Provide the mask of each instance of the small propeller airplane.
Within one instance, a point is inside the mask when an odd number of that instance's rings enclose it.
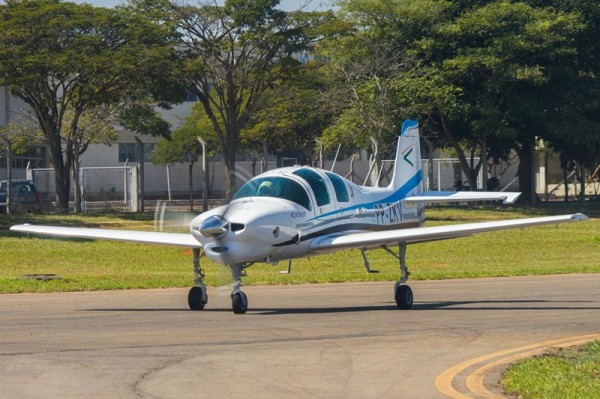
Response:
[[[241,288],[242,271],[256,262],[272,263],[352,248],[360,249],[367,272],[372,272],[366,256],[366,250],[382,248],[399,260],[400,276],[394,287],[394,298],[399,309],[410,309],[413,304],[413,292],[406,283],[410,275],[406,263],[406,247],[410,244],[463,237],[484,232],[589,219],[580,213],[566,215],[427,227],[421,227],[425,221],[424,203],[483,201],[502,201],[506,204],[513,204],[521,193],[512,192],[459,191],[455,192],[423,192],[418,121],[404,121],[398,142],[393,176],[388,187],[368,187],[358,185],[334,173],[321,169],[303,166],[286,167],[269,171],[251,179],[238,190],[229,204],[204,212],[190,222],[190,234],[47,226],[23,224],[10,227],[14,231],[50,236],[113,240],[184,247],[193,249],[195,282],[188,295],[189,309],[202,310],[208,302],[203,270],[200,264],[201,250],[209,258],[218,263],[230,266],[234,282],[231,296],[233,312],[237,314],[247,313],[248,300]],[[398,252],[389,248],[398,245]]]

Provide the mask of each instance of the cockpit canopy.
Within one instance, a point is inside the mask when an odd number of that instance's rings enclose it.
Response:
[[[302,206],[308,210],[312,210],[311,203],[308,195],[304,188],[297,182],[289,178],[274,176],[266,176],[253,179],[244,184],[235,194],[232,200],[248,197],[272,197],[285,199],[296,203]]]

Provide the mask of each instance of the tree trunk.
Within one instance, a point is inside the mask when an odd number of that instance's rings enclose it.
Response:
[[[8,216],[12,213],[12,194],[13,196],[12,189],[12,157],[11,159],[12,151],[12,144],[6,137],[2,137],[6,144],[6,162],[7,176],[6,174],[7,184],[6,190],[5,211]]]
[[[194,162],[190,162],[188,168],[188,178],[189,198],[189,206],[190,212],[193,212],[194,208],[193,201],[193,168]]]
[[[227,157],[224,157],[225,169],[225,184],[226,182],[225,189],[226,187],[225,197],[226,201],[230,201],[233,196],[234,192],[235,194],[236,182],[235,155],[235,153],[229,153]]]
[[[580,196],[581,201],[585,201],[585,162],[583,161],[581,162],[580,163],[580,173],[581,171],[580,180],[580,192],[581,198]]]
[[[231,118],[227,127],[225,138],[227,140],[221,140],[220,143],[225,166],[225,176],[226,188],[225,197],[226,201],[230,201],[234,194],[236,189],[236,161],[237,147],[241,129],[239,123]]]
[[[80,158],[79,147],[79,143],[75,142],[73,146],[73,153],[74,159],[73,159],[71,171],[72,171],[72,181],[74,192],[74,213],[82,213],[82,195],[80,183],[80,163],[79,156]]]
[[[66,167],[63,156],[62,149],[59,142],[50,142],[50,160],[53,165],[55,174],[56,210],[59,213],[68,213],[69,209],[68,207],[70,190],[70,168]]]
[[[377,187],[379,186],[379,175],[381,164],[381,155],[379,149],[379,143],[374,137],[370,137],[373,152],[372,157],[370,161],[369,170],[366,177],[364,184],[369,184],[370,186]]]
[[[488,136],[483,136],[478,140],[480,147],[480,155],[479,160],[477,164],[474,168],[473,179],[477,182],[477,177],[483,169],[482,178],[482,187],[477,187],[478,189],[487,190],[488,177],[489,179],[487,167],[483,166],[487,164]]]
[[[260,166],[260,172],[261,174],[267,171],[268,169],[268,142],[263,140],[262,145],[262,156]]]
[[[520,199],[528,203],[533,203],[535,199],[533,198],[532,194],[533,178],[532,180],[533,160],[533,154],[534,146],[533,142],[529,142],[525,141],[521,146],[522,147],[516,146],[515,148],[519,157],[519,164],[517,173],[519,180],[519,190],[521,193]]]
[[[568,202],[569,195],[568,178],[568,170],[566,164],[563,167],[563,181],[565,194],[564,197],[564,201],[567,202]]]
[[[471,164],[467,159],[462,148],[460,146],[456,138],[449,129],[446,123],[444,118],[441,118],[442,125],[444,133],[448,139],[450,143],[455,150],[457,154],[459,161],[460,166],[462,170],[466,176],[470,186],[470,190],[477,190],[476,172],[472,169]],[[456,188],[459,190],[462,188],[458,187]]]

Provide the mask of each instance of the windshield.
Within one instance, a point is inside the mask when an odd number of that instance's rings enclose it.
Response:
[[[311,211],[311,205],[308,195],[302,186],[298,183],[288,178],[278,177],[264,177],[250,180],[239,189],[233,197],[233,200],[248,197],[272,197],[285,199],[296,203]]]

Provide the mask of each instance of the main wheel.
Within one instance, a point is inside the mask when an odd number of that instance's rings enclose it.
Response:
[[[189,290],[188,297],[188,305],[191,310],[203,310],[207,302],[206,287],[194,286]]]
[[[399,309],[410,309],[413,304],[413,294],[411,288],[407,285],[402,285],[397,281],[395,288],[395,300]]]
[[[234,314],[245,314],[247,310],[248,306],[248,303],[247,298],[245,293],[241,291],[236,291],[231,294],[232,304],[232,309]]]

